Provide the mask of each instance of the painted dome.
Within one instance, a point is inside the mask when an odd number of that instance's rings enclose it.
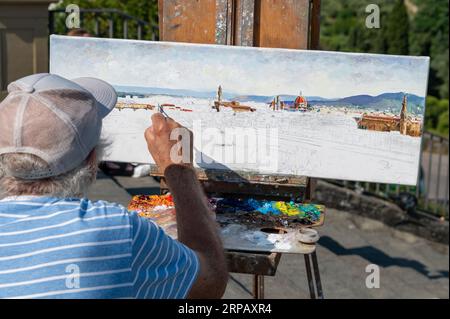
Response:
[[[299,104],[304,103],[306,103],[306,99],[302,96],[298,96],[295,101],[295,103]]]

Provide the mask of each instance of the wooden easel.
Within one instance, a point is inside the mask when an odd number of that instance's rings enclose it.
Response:
[[[320,8],[320,0],[159,0],[159,18],[160,40],[166,41],[232,45],[302,49],[318,49]],[[310,202],[313,189],[314,181],[307,177],[284,176],[280,177],[249,174],[235,174],[231,172],[199,170],[198,176],[204,187],[206,193],[218,195],[244,195],[274,199],[296,199],[303,202]],[[274,276],[281,257],[280,253],[265,254],[234,251],[226,251],[229,272],[250,274],[254,275],[254,297],[258,299],[264,298],[264,276]],[[311,254],[304,254],[309,289],[311,298],[323,298],[322,290],[315,248]],[[163,180],[160,188],[165,187]],[[156,171],[151,175],[158,175]]]

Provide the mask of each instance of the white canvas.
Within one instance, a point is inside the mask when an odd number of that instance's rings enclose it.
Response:
[[[224,169],[276,175],[290,175],[362,181],[415,185],[418,173],[421,142],[421,137],[415,130],[422,129],[429,64],[429,58],[352,53],[256,48],[160,42],[52,36],[50,44],[50,72],[69,78],[88,76],[101,78],[114,86],[119,94],[119,104],[123,109],[116,109],[105,119],[102,134],[109,144],[105,152],[105,160],[144,163],[153,163],[146,146],[143,133],[150,123],[151,114],[158,111],[157,105],[172,104],[163,108],[168,115],[195,132],[194,160],[197,167]],[[219,85],[223,91],[218,113],[215,104]],[[406,95],[405,111],[402,113],[402,102]],[[145,109],[146,105],[156,106],[153,110]],[[277,104],[269,104],[278,98]]]

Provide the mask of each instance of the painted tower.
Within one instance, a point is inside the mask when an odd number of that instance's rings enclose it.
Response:
[[[222,102],[222,89],[221,85],[219,85],[218,90],[217,96],[219,103]]]
[[[405,94],[403,97],[402,106],[400,114],[399,130],[401,134],[406,135],[407,133],[407,124],[408,120],[407,115],[407,97]]]

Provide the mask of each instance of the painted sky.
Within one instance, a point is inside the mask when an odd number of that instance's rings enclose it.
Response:
[[[141,86],[202,91],[214,91],[220,83],[225,92],[241,95],[270,95],[285,94],[296,95],[301,91],[308,96],[320,96],[326,98],[335,98],[363,94],[376,95],[388,92],[405,92],[425,97],[428,74],[429,59],[425,57],[408,57],[367,54],[355,54],[314,51],[229,47],[213,45],[199,45],[127,40],[120,40],[51,36],[51,72],[70,78],[85,76],[98,77],[114,85]]]

